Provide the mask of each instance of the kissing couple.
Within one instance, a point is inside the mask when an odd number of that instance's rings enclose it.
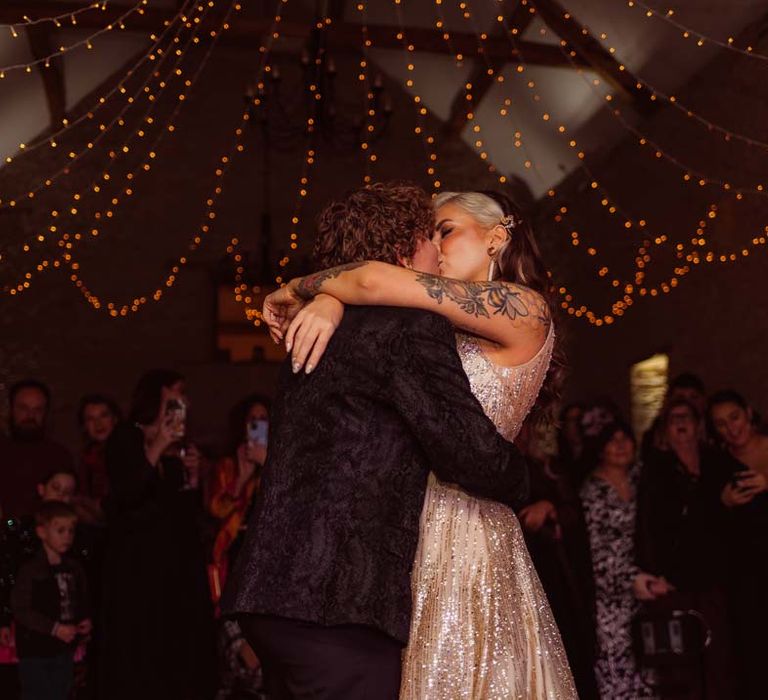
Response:
[[[417,186],[375,183],[328,205],[319,217],[314,259],[320,272],[296,279],[267,297],[263,315],[275,342],[285,341],[291,356],[282,367],[263,479],[243,547],[225,591],[223,612],[236,617],[261,661],[270,698],[420,699],[577,698],[574,684],[557,627],[530,558],[514,511],[527,497],[528,477],[524,458],[512,443],[530,412],[545,415],[557,397],[561,373],[547,273],[531,231],[517,207],[503,195],[491,192],[441,193],[433,200]]]

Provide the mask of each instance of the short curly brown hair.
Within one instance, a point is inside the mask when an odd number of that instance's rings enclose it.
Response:
[[[317,219],[317,235],[313,255],[317,269],[325,269],[352,262],[371,260],[398,264],[398,258],[412,258],[419,242],[430,237],[434,226],[434,214],[431,199],[421,187],[407,183],[392,182],[388,183],[376,183],[370,186],[352,191],[341,200],[333,201],[324,208]]]

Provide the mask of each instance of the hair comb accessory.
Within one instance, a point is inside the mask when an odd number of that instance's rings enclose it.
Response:
[[[517,226],[517,222],[514,215],[504,215],[501,219],[501,225],[511,234],[512,230]]]

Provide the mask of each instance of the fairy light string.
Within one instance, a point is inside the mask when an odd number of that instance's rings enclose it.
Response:
[[[590,186],[592,190],[596,190],[603,195],[603,206],[610,205],[609,210],[612,214],[618,211],[625,217],[625,228],[630,228],[634,225],[644,229],[646,223],[643,217],[638,222],[625,212],[621,212],[622,208],[598,180],[585,161],[585,155],[584,151],[578,151],[579,165],[587,174],[590,180]],[[514,38],[510,37],[513,47],[521,58],[521,63],[518,67],[518,73],[522,73],[524,69],[523,53],[521,47],[517,45]],[[544,106],[541,118],[554,126],[549,113]],[[561,124],[557,129],[560,135],[564,136],[567,128]],[[579,144],[572,138],[568,143],[571,148],[577,149]],[[532,99],[536,103],[541,103],[541,96],[535,92]],[[735,193],[736,201],[743,201],[743,193]],[[535,83],[528,80],[527,87],[532,90],[535,88]],[[504,106],[509,106],[510,101],[506,100]],[[506,109],[502,109],[502,114],[506,113]]]
[[[651,260],[649,248],[653,245],[659,245],[669,241],[668,236],[662,235],[652,239],[646,239],[637,251],[636,259],[635,284],[624,283],[625,296],[612,304],[612,313],[619,317],[632,303],[632,294],[655,297],[659,292],[668,293],[678,285],[679,279],[691,271],[691,266],[681,263],[674,269],[674,275],[653,287],[643,286],[645,274],[644,269]],[[738,252],[716,254],[709,250],[703,258],[697,252],[685,254],[683,244],[677,243],[675,256],[679,260],[685,259],[689,263],[698,264],[703,261],[708,262],[733,262],[750,254],[746,246]],[[601,319],[585,306],[575,307],[570,302],[574,299],[565,286],[561,286],[559,290],[564,299],[562,306],[567,309],[569,314],[584,315],[593,323],[600,325],[613,322],[607,314]],[[751,242],[752,247],[765,245],[765,235],[754,236]],[[568,207],[561,207],[555,217],[555,221],[562,221]],[[713,219],[716,215],[717,205],[710,204],[708,218]],[[572,231],[574,245],[578,244],[578,232]],[[598,183],[591,177],[591,189],[597,189]],[[608,273],[608,268],[603,266],[600,270],[601,277]],[[619,287],[623,284],[614,278],[613,287]],[[707,224],[701,219],[698,226],[703,227]],[[549,195],[554,196],[556,191],[550,190]],[[559,130],[562,134],[565,128],[560,126]],[[743,195],[737,194],[737,199],[741,200]],[[581,152],[579,159],[583,161],[584,156]],[[521,65],[518,72],[522,72],[523,66]],[[515,35],[514,29],[509,35]],[[703,245],[703,239],[697,242]],[[577,145],[572,141],[572,148]],[[589,248],[591,254],[595,249]]]
[[[45,23],[52,23],[58,26],[65,20],[71,20],[72,17],[77,17],[84,13],[97,9],[102,11],[106,10],[110,0],[98,0],[98,1],[73,11],[56,15],[32,19],[25,15],[22,22],[8,23],[0,23],[0,28],[16,29],[16,30]]]
[[[285,255],[278,261],[279,270],[283,270],[289,265],[292,253],[298,250],[300,243],[299,231],[304,204],[309,193],[310,176],[317,159],[317,123],[320,106],[324,97],[320,89],[320,72],[323,66],[323,58],[325,49],[323,37],[331,24],[332,19],[326,16],[318,19],[316,28],[320,35],[317,42],[317,50],[313,60],[316,80],[308,85],[311,108],[305,122],[306,137],[296,197],[291,216],[290,241],[289,247],[292,252]],[[262,324],[261,310],[253,306],[253,294],[261,290],[255,285],[250,291],[244,279],[245,269],[243,263],[243,256],[237,238],[233,238],[227,249],[235,264],[235,284],[233,292],[237,302],[241,303],[247,320],[257,327]],[[283,273],[279,271],[275,277],[275,284],[282,286],[284,282]],[[258,104],[258,96],[253,103]]]
[[[675,12],[672,8],[662,12],[650,6],[641,0],[627,0],[627,7],[642,11],[647,18],[657,18],[671,25],[681,32],[681,37],[686,40],[691,39],[699,47],[709,44],[752,58],[768,62],[768,55],[755,52],[751,46],[743,48],[736,45],[734,37],[730,37],[725,41],[714,38],[689,27],[674,19]]]
[[[712,133],[718,134],[727,142],[734,140],[740,141],[750,146],[768,150],[768,142],[748,136],[727,128],[707,118],[680,100],[678,96],[666,92],[656,87],[648,81],[632,73],[638,90],[644,90],[651,102],[661,100],[670,105],[686,117],[695,121]],[[580,24],[573,15],[567,12],[562,17],[576,26],[583,35],[590,32],[589,27]],[[618,52],[617,48],[608,44],[607,49],[612,56],[617,56]],[[604,32],[599,32],[600,41],[608,41],[608,35]],[[618,61],[619,70],[626,71],[626,65]],[[566,42],[560,41],[561,48],[565,47]]]
[[[377,160],[378,156],[370,138],[374,130],[374,125],[376,116],[374,87],[371,78],[371,62],[370,51],[373,45],[368,29],[367,0],[356,3],[356,8],[362,15],[361,35],[362,43],[362,53],[360,61],[360,71],[357,78],[363,85],[365,95],[364,116],[361,144],[364,166],[363,183],[368,186],[372,182],[374,166]]]
[[[134,14],[143,15],[149,0],[139,0],[136,4],[122,14],[113,22],[91,34],[87,37],[67,46],[60,46],[58,50],[38,59],[28,62],[13,64],[0,67],[0,79],[4,79],[6,75],[15,71],[23,70],[30,74],[33,68],[42,65],[49,68],[51,60],[69,53],[78,48],[85,47],[89,50],[93,49],[93,42],[99,37],[112,31],[116,28],[125,29],[125,22]],[[10,36],[15,39],[21,37],[14,25],[10,25]],[[77,25],[76,17],[73,13],[68,13],[72,27]],[[62,26],[61,20],[55,19],[54,24],[58,27]]]
[[[427,162],[426,172],[431,181],[434,196],[442,186],[436,170],[438,159],[434,134],[428,133],[426,126],[427,109],[424,105],[421,96],[416,93],[414,77],[415,65],[413,57],[415,46],[408,42],[401,5],[402,0],[393,0],[399,30],[396,34],[396,39],[401,42],[407,78],[405,84],[409,91],[413,89],[414,93],[411,97],[414,105],[417,124],[413,132],[421,137],[422,142]]]
[[[124,316],[130,311],[136,311],[148,301],[148,297],[137,297],[129,304],[120,305],[116,302],[104,302],[91,292],[78,271],[81,265],[72,257],[71,250],[72,241],[59,241],[65,251],[50,265],[44,264],[38,266],[38,270],[68,266],[71,272],[69,279],[77,288],[94,309],[105,309],[113,316]],[[207,199],[205,223],[201,225],[200,232],[195,234],[187,248],[192,253],[200,244],[204,235],[210,228],[208,221],[214,219],[213,205],[221,192],[221,187],[217,184],[212,195]],[[232,2],[219,30],[211,32],[213,40],[206,54],[206,60],[201,62],[191,83],[186,88],[190,89],[202,71],[207,58],[212,52],[217,39],[229,26],[229,19],[232,12],[241,10],[241,4]],[[172,287],[180,268],[187,263],[187,255],[182,255],[171,269],[163,285],[159,286],[151,296],[151,300],[158,301],[162,296],[164,287]],[[222,156],[221,164],[216,171],[216,178],[223,177],[226,164],[230,161],[230,155]],[[173,111],[173,120],[183,104],[181,99]],[[169,130],[163,129],[158,136],[159,141]],[[149,161],[143,165],[143,170],[148,170]],[[233,150],[242,150],[237,143]],[[11,295],[18,292],[11,289]],[[240,127],[238,133],[243,133]],[[25,288],[29,286],[27,281]]]
[[[466,123],[472,127],[472,144],[479,156],[484,162],[490,173],[503,185],[507,182],[507,177],[498,171],[496,167],[490,159],[483,140],[480,123],[475,116],[476,107],[472,91],[474,86],[468,80],[462,87],[464,98]],[[488,59],[483,42],[487,39],[487,35],[481,32],[474,17],[466,2],[461,1],[459,7],[465,20],[471,21],[477,37],[477,54],[483,58],[488,76],[494,76],[495,70]],[[442,0],[435,0],[436,20],[436,28],[443,30],[443,38],[457,66],[462,64],[464,56],[454,48],[452,39],[446,25],[445,16],[442,10]],[[503,75],[498,75],[493,79],[498,82],[503,82]]]
[[[568,43],[563,39],[558,45],[559,50],[571,66],[590,89],[600,97],[600,104],[626,131],[634,135],[638,143],[646,153],[649,149],[655,158],[664,160],[683,172],[683,181],[692,185],[696,184],[702,187],[709,185],[715,185],[727,192],[739,193],[743,194],[754,193],[764,196],[768,194],[765,184],[759,183],[749,186],[735,186],[730,182],[710,176],[686,164],[679,158],[669,153],[658,143],[644,134],[627,120],[619,108],[613,108],[609,105],[613,100],[613,94],[600,95],[595,89],[595,84],[586,77],[583,70],[574,60],[575,50],[567,50]],[[600,85],[599,78],[594,80]]]
[[[180,66],[201,25],[198,25],[188,41],[187,46],[174,52],[167,51],[162,59],[161,64],[169,57],[176,56],[175,60],[168,70],[168,74],[165,79],[160,79],[160,89],[153,94],[147,87],[152,80],[161,77],[159,70],[149,73],[135,94],[146,94],[148,98],[147,108],[138,120],[138,124],[123,143],[114,147],[108,152],[109,166],[82,191],[72,194],[70,205],[65,205],[62,211],[56,208],[50,210],[48,224],[36,236],[34,242],[39,245],[46,241],[47,232],[56,233],[60,227],[61,213],[69,210],[73,215],[82,207],[84,195],[97,194],[105,190],[112,178],[111,170],[120,159],[128,155],[132,150],[129,144],[134,137],[144,138],[147,130],[157,121],[153,114],[164,91],[171,87],[173,79],[180,80],[184,74]],[[147,147],[147,157],[132,171],[124,176],[128,183],[123,193],[133,194],[134,180],[138,175],[151,169],[150,161],[154,160],[157,147],[164,136],[175,131],[173,123],[193,86],[206,64],[216,43],[212,42],[192,78],[184,80],[184,89],[178,97],[178,103],[165,125],[160,128],[159,135],[153,144]],[[111,219],[114,209],[96,213],[95,219],[97,224],[104,216]],[[113,123],[119,121],[124,124],[124,111],[114,118]],[[24,254],[31,252],[32,247],[27,243],[22,250]],[[99,232],[98,227],[93,227],[90,234],[95,237]],[[113,198],[112,204],[115,208],[118,204]],[[106,130],[98,136],[104,137]],[[30,276],[26,274],[25,279],[29,280]],[[62,245],[60,236],[58,243]]]
[[[97,104],[75,120],[66,122],[65,127],[31,144],[19,143],[20,155],[26,155],[46,145],[53,149],[59,148],[61,136],[69,132],[81,123],[94,120],[98,111],[107,105],[111,97],[119,93],[123,95],[128,94],[126,83],[147,62],[156,62],[159,55],[162,59],[172,48],[170,44],[178,42],[178,36],[184,27],[189,29],[196,18],[190,20],[186,19],[187,9],[197,4],[199,0],[186,0],[185,6],[177,15],[173,22],[169,23],[158,37],[153,36],[155,42],[148,52],[124,77],[116,86],[99,98]],[[128,96],[119,114],[108,124],[98,123],[99,134],[82,149],[78,152],[69,151],[66,164],[53,174],[42,180],[27,191],[10,197],[0,198],[0,209],[14,207],[23,199],[33,199],[42,190],[50,187],[63,175],[67,175],[73,165],[92,151],[95,144],[109,134],[113,127],[136,101],[144,95],[145,82],[137,90]],[[166,37],[175,26],[176,32],[167,49],[162,49]],[[11,165],[18,157],[6,156],[5,165]],[[206,10],[203,4],[198,5],[198,11],[208,12],[211,6],[209,2]],[[177,26],[175,21],[183,19],[184,24]]]

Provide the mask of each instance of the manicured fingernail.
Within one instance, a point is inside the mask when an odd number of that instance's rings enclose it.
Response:
[[[310,374],[313,371],[314,367],[312,364],[307,364],[305,371],[306,374]]]
[[[289,352],[290,352],[292,348],[292,344],[290,342],[286,342],[286,351]]]
[[[297,362],[293,362],[292,366],[293,372],[294,374],[299,372],[300,368],[301,368],[299,363]]]

